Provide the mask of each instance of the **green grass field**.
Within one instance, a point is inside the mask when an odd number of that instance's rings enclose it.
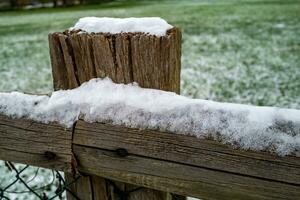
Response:
[[[98,16],[123,17],[160,16],[172,24],[181,27],[183,31],[182,82],[182,94],[187,96],[218,101],[283,107],[300,109],[300,1],[284,0],[239,0],[221,0],[177,1],[143,1],[117,2],[106,4],[67,8],[27,10],[0,13],[0,91],[9,91],[16,90],[35,93],[47,93],[52,91],[52,82],[47,37],[48,32],[61,31],[72,26],[80,17],[89,16]],[[41,169],[38,181],[40,186],[51,180],[51,171]],[[0,161],[0,174],[5,173],[0,178],[0,183],[5,183],[13,178],[13,174],[6,172],[3,167],[3,162]],[[12,199],[35,199],[24,195]],[[28,178],[34,174],[34,169],[28,172]]]
[[[108,4],[79,7],[52,9],[43,9],[0,13],[0,91],[6,91],[17,90],[29,92],[49,92],[52,88],[51,72],[48,52],[47,33],[55,31],[60,31],[72,26],[81,16],[111,16],[115,17],[146,16],[159,16],[164,18],[174,25],[181,27],[183,31],[182,84],[182,94],[187,96],[222,101],[261,105],[300,108],[300,1],[291,1],[287,0],[277,1],[265,0],[267,1],[250,0],[246,1],[228,0],[212,1],[205,0],[201,1],[152,1],[148,2],[142,1],[131,1],[131,3],[117,2]]]

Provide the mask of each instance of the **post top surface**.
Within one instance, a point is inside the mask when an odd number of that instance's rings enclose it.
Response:
[[[113,34],[124,33],[135,33],[139,32],[157,36],[165,36],[169,29],[173,28],[173,26],[167,23],[164,19],[157,17],[152,17],[132,18],[134,17],[128,18],[111,18],[105,17],[101,18],[95,17],[85,17],[79,19],[77,23],[72,27],[68,30],[81,30],[85,32],[92,33],[109,33]]]

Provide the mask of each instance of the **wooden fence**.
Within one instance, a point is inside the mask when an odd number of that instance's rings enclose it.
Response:
[[[80,173],[85,176],[74,184],[71,189],[83,200],[98,200],[120,199],[109,185],[113,182],[125,192],[141,186],[147,188],[127,196],[129,200],[175,199],[175,193],[177,199],[187,195],[207,199],[300,199],[300,159],[294,156],[281,157],[265,152],[258,152],[238,150],[213,140],[199,139],[193,136],[150,130],[142,130],[113,125],[106,123],[90,123],[80,120],[69,130],[55,123],[44,124],[26,119],[13,119],[0,114],[0,159],[53,169],[65,171],[67,180],[72,180],[74,174]],[[114,82],[121,83],[137,82],[143,87],[172,91],[179,93],[180,73],[181,35],[179,28],[174,28],[168,32],[166,36],[159,37],[138,33],[125,33],[112,35],[106,34],[92,34],[71,32],[55,33],[49,34],[49,43],[52,65],[55,90],[74,88],[91,78],[109,76]]]

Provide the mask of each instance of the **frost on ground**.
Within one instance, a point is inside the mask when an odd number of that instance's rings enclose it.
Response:
[[[299,68],[300,58],[300,53],[299,38],[296,33],[300,34],[300,23],[289,21],[289,23],[284,23],[284,28],[277,27],[283,27],[283,23],[276,22],[259,24],[249,16],[247,19],[249,24],[246,30],[241,30],[239,27],[230,29],[226,32],[220,31],[214,34],[208,33],[204,33],[197,35],[184,35],[181,80],[182,94],[190,97],[221,101],[250,104],[265,106],[271,106],[286,107],[300,109],[300,72]]]
[[[96,17],[83,17],[77,22],[74,27],[70,28],[70,30],[81,30],[90,33],[110,33],[114,34],[121,33],[131,33],[140,32],[147,33],[153,35],[160,36],[164,36],[168,30],[172,28],[173,26],[169,24],[164,20],[158,17],[152,17],[132,18],[134,17],[128,18],[112,18],[104,17],[100,18]]]
[[[280,155],[286,155],[294,153],[299,157],[300,143],[300,111],[292,109],[281,109],[273,107],[260,107],[237,104],[221,103],[206,100],[192,99],[169,92],[151,89],[144,89],[135,84],[116,84],[107,78],[105,79],[94,79],[73,90],[64,90],[53,92],[51,96],[43,96],[29,95],[17,92],[7,93],[0,93],[0,112],[9,116],[17,118],[24,117],[45,123],[54,122],[58,122],[70,128],[75,121],[81,118],[89,122],[104,122],[131,127],[145,129],[153,129],[184,134],[194,135],[200,138],[211,138],[233,146],[238,148],[254,150],[264,150],[276,153]]]

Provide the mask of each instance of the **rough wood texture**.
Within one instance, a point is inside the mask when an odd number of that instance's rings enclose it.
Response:
[[[179,93],[180,89],[180,66],[181,44],[181,34],[179,28],[174,28],[169,30],[167,35],[163,37],[159,37],[140,33],[125,33],[112,35],[108,34],[91,34],[83,33],[79,34],[75,32],[53,33],[49,34],[49,42],[54,84],[54,89],[68,89],[76,87],[84,82],[96,77],[110,77],[115,83],[126,83],[137,82],[142,87],[159,89],[169,91],[173,91]]]
[[[81,173],[93,175],[83,177],[78,180],[77,184],[71,185],[72,189],[83,200],[97,197],[105,200],[120,199],[110,181],[97,177],[99,176],[136,185],[152,188],[157,190],[142,189],[128,196],[131,200],[143,199],[145,195],[152,200],[159,199],[171,199],[170,193],[152,192],[158,190],[184,195],[188,195],[205,199],[299,199],[300,193],[300,158],[291,156],[281,157],[262,152],[241,151],[214,141],[198,139],[192,136],[148,130],[141,130],[106,124],[96,123],[91,124],[83,121],[77,122],[73,135],[73,143],[71,131],[54,124],[43,124],[23,119],[13,119],[0,115],[0,159],[8,160],[43,167],[61,170],[71,170],[71,145],[78,162],[78,169]],[[122,183],[115,182],[119,189],[130,191],[134,186]],[[68,180],[72,182],[72,177],[67,174]]]
[[[72,139],[72,131],[64,128],[56,124],[43,124],[24,119],[12,119],[0,114],[0,159],[10,161],[28,164],[36,166],[60,170],[69,171],[71,170],[71,163],[72,153],[71,149]]]
[[[113,151],[120,148],[126,149],[131,154],[138,156],[147,157],[167,161],[180,163],[188,165],[206,168],[253,177],[292,184],[296,184],[300,185],[300,158],[292,156],[281,157],[264,152],[246,151],[234,149],[231,147],[212,140],[201,140],[192,136],[149,130],[143,130],[128,128],[120,126],[100,123],[90,123],[82,121],[78,121],[74,135],[73,142],[75,144]]]
[[[102,200],[109,200],[110,189],[106,184],[105,179],[101,178],[96,177],[98,176],[86,175],[88,176],[81,176],[75,183],[77,184],[71,184],[69,188],[71,191],[75,193],[80,200],[87,200],[92,199],[95,197]],[[70,173],[65,173],[65,179],[69,182],[74,182],[74,178],[72,174]],[[71,199],[75,199],[71,194],[70,196],[68,192],[67,194],[68,200]]]
[[[54,90],[75,88],[84,82],[96,77],[110,77],[115,83],[126,83],[137,82],[142,87],[158,89],[180,93],[181,36],[181,31],[177,28],[170,29],[166,36],[159,37],[141,33],[103,34],[104,33],[93,34],[73,32],[68,31],[61,33],[53,33],[49,34],[49,43],[51,58],[54,86]],[[170,199],[170,194],[165,193],[153,190],[146,189],[142,192],[136,192],[131,194],[127,200],[133,200],[137,199],[142,200],[161,199],[166,200]],[[91,183],[92,178],[87,178],[77,186],[74,186],[74,191],[77,191],[81,184],[91,188],[86,190],[86,192],[96,192],[95,184]],[[131,185],[118,183],[122,191],[130,190],[137,187]],[[106,199],[100,195],[95,194],[85,199]],[[105,196],[111,195],[112,199],[117,199],[117,194],[110,189],[110,193]],[[102,188],[111,188],[107,182]],[[101,184],[105,182],[99,178],[98,182]],[[71,200],[72,196],[67,198]]]
[[[281,182],[253,177],[236,173],[231,173],[220,170],[217,170],[165,160],[141,156],[129,153],[126,157],[120,156],[116,151],[112,151],[99,148],[91,148],[79,145],[74,145],[74,151],[80,163],[79,170],[87,173],[101,175],[101,176],[120,181],[139,185],[147,187],[179,194],[197,197],[204,199],[217,199],[221,200],[228,199],[228,200],[235,199],[289,199],[293,200],[300,197],[300,185]]]
[[[300,196],[300,159],[292,156],[281,157],[267,153],[237,150],[214,141],[198,139],[192,136],[183,135],[164,132],[145,130],[132,129],[114,125],[95,123],[91,124],[83,121],[78,121],[74,135],[74,151],[80,164],[80,170],[93,174],[98,174],[102,176],[121,181],[179,194],[193,196],[206,199],[293,199]],[[121,156],[118,153],[118,149],[125,149],[128,154]],[[102,160],[98,164],[96,160]]]

